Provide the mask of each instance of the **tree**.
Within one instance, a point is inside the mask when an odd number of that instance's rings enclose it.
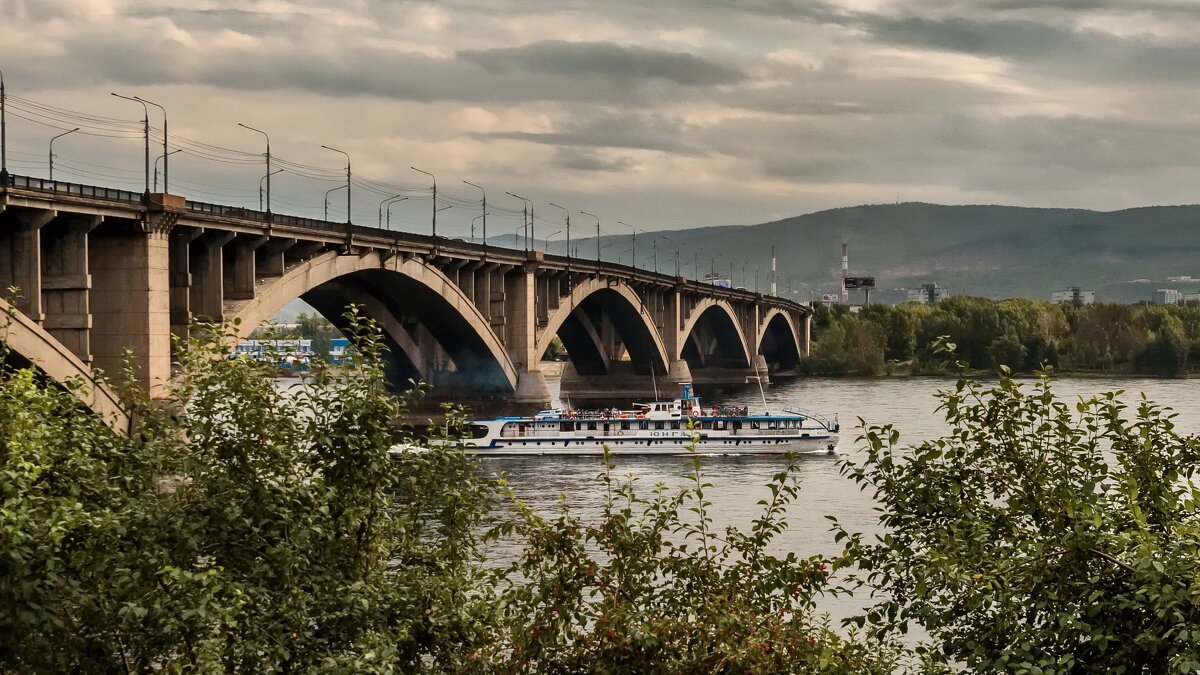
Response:
[[[1186,673],[1200,668],[1200,503],[1195,474],[1200,462],[1200,441],[1177,434],[1170,413],[1143,398],[1132,415],[1114,392],[1078,402],[1073,409],[1056,398],[1046,373],[1035,386],[1020,386],[1004,373],[993,387],[966,378],[938,397],[951,431],[940,439],[905,448],[892,426],[871,426],[864,430],[865,459],[844,464],[844,472],[879,499],[886,534],[875,544],[856,540],[861,570],[885,598],[858,620],[881,634],[905,630],[910,623],[924,626],[931,639],[921,649],[928,661],[948,670],[965,667],[974,672],[1063,673]]]

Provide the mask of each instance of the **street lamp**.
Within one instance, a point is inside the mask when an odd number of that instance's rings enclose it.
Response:
[[[618,220],[618,224],[623,225],[630,228],[632,232],[632,241],[633,261],[632,265],[635,269],[637,267],[636,250],[636,228],[633,226]]]
[[[487,241],[486,216],[487,214],[487,201],[486,190],[481,186],[469,181],[463,180],[463,183],[481,190],[482,194],[482,198],[481,202],[482,206],[482,215],[476,218],[477,219],[482,218],[482,242],[486,247]],[[472,221],[472,239],[474,239],[474,224],[475,218]]]
[[[552,233],[548,235],[544,238],[544,252],[548,253],[549,243],[550,238],[554,236],[563,232],[563,230],[559,230]]]
[[[410,166],[411,169],[429,176],[432,180],[432,221],[431,228],[432,236],[436,237],[436,214],[439,210],[437,204],[437,192],[436,177],[430,172]]]
[[[660,239],[673,243],[675,250],[675,276],[680,277],[679,245],[677,241],[663,235],[655,235]],[[657,266],[655,271],[657,272]]]
[[[526,233],[527,229],[527,225],[528,224],[524,223],[514,230],[514,249],[518,240],[518,232]]]
[[[554,203],[550,202],[549,205],[563,210],[565,215],[566,239],[566,254],[569,259],[571,257],[570,244],[571,241],[570,236],[570,214],[568,209]]]
[[[259,187],[260,205],[259,210],[263,211],[263,194],[264,190],[263,186],[264,180],[267,184],[266,191],[266,211],[269,223],[271,219],[270,200],[270,176],[281,173],[285,170],[281,168],[267,174],[260,178],[260,189]]]
[[[262,134],[266,140],[266,150],[265,154],[266,162],[266,172],[265,176],[266,184],[266,212],[270,221],[271,207],[271,203],[270,176],[279,171],[272,172],[271,165],[271,153],[269,136],[266,132],[239,122],[237,125],[243,128]],[[262,180],[260,180],[260,193],[262,189]],[[262,209],[261,198],[260,199],[260,210]]]
[[[635,249],[631,248],[625,250],[618,254],[617,259],[617,263],[620,264],[621,260],[626,253],[630,253],[634,251],[634,250]]]
[[[0,187],[7,186],[8,178],[8,174],[6,160],[7,151],[6,136],[6,96],[4,82],[3,71],[0,69]]]
[[[328,222],[329,195],[334,191],[342,189],[346,189],[348,186],[342,185],[330,189],[326,191],[325,195],[324,208],[324,220]]]
[[[158,167],[160,160],[166,161],[165,158],[171,155],[182,152],[182,148],[168,152],[164,155],[160,155],[155,159],[154,166],[154,191],[157,192],[157,185],[159,172]],[[165,178],[165,170],[164,173],[164,190],[166,189]],[[261,194],[260,196],[260,203],[261,201]],[[260,210],[261,208],[261,202],[260,204]]]
[[[396,195],[391,197],[386,198],[380,202],[378,212],[378,227],[383,228],[383,221],[384,205],[393,201],[407,199],[407,198],[400,195]]]
[[[346,172],[347,205],[347,228],[349,228],[352,221],[351,212],[351,160],[349,154],[342,150],[325,145],[321,145],[322,148],[336,152],[344,155],[347,159]]]
[[[395,199],[391,201],[387,204],[386,213],[385,228],[390,230],[390,211],[393,205],[398,204],[398,203],[409,199],[410,198],[406,196]]]
[[[54,141],[57,139],[75,132],[79,131],[78,127],[59,134],[51,138],[49,142],[49,154],[48,158],[49,162],[49,180],[53,182],[53,162],[54,158],[53,147]]]
[[[170,154],[167,149],[168,145],[167,113],[164,107],[151,101],[135,96],[134,100],[157,107],[162,111],[164,121],[163,150],[163,155],[167,156]],[[169,159],[164,159],[163,166],[163,175],[164,193],[169,193],[169,183],[168,179],[169,173]]]
[[[535,230],[533,222],[533,201],[524,197],[505,191],[508,195],[521,200],[524,202],[523,213],[523,221],[527,223],[525,238],[525,249],[528,250],[531,248],[531,240],[533,239]]]
[[[112,96],[140,103],[144,110],[144,142],[145,146],[144,151],[145,179],[145,193],[149,195],[150,189],[150,170],[149,147],[149,132],[148,109],[146,102],[135,97],[126,96],[110,92]]]
[[[601,261],[600,229],[600,220],[598,216],[587,212],[581,211],[580,213],[594,218],[596,221],[596,257],[597,265],[599,265]]]

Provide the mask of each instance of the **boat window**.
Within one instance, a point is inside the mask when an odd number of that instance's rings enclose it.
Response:
[[[588,430],[597,430],[597,423],[595,422],[589,422],[588,425]]]
[[[768,429],[775,429],[778,427],[777,426],[776,422],[772,421],[768,423]]]
[[[751,424],[751,428],[754,429],[759,429],[761,424],[757,421],[752,421]]]
[[[568,431],[573,431],[574,427],[574,423],[569,422],[565,422],[561,424],[560,430],[565,432]]]
[[[659,429],[660,430],[665,428],[665,423],[661,421],[657,422],[655,422],[655,429]]]
[[[642,430],[647,430],[649,427],[649,423],[644,421],[643,421],[639,423],[639,429]]]
[[[679,422],[671,422],[670,428],[674,430],[679,430],[680,426]]]
[[[742,429],[743,423],[740,421],[735,421],[731,423],[734,430],[738,430]]]
[[[712,423],[709,421],[705,421],[701,422],[701,428],[705,430],[709,430],[712,429]]]
[[[629,430],[630,428],[630,423],[625,421],[621,422],[621,429],[624,430]]]

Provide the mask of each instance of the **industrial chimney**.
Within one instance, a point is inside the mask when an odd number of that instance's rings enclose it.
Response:
[[[846,285],[846,279],[848,276],[848,243],[843,242],[842,247],[841,272],[842,272],[841,293],[841,304],[849,304],[849,294]]]
[[[771,262],[770,271],[771,275],[770,288],[770,296],[777,296],[777,279],[776,254],[775,245],[771,245]]]

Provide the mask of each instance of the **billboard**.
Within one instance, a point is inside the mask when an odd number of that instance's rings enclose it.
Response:
[[[844,288],[849,289],[868,289],[875,288],[875,277],[844,277]]]

